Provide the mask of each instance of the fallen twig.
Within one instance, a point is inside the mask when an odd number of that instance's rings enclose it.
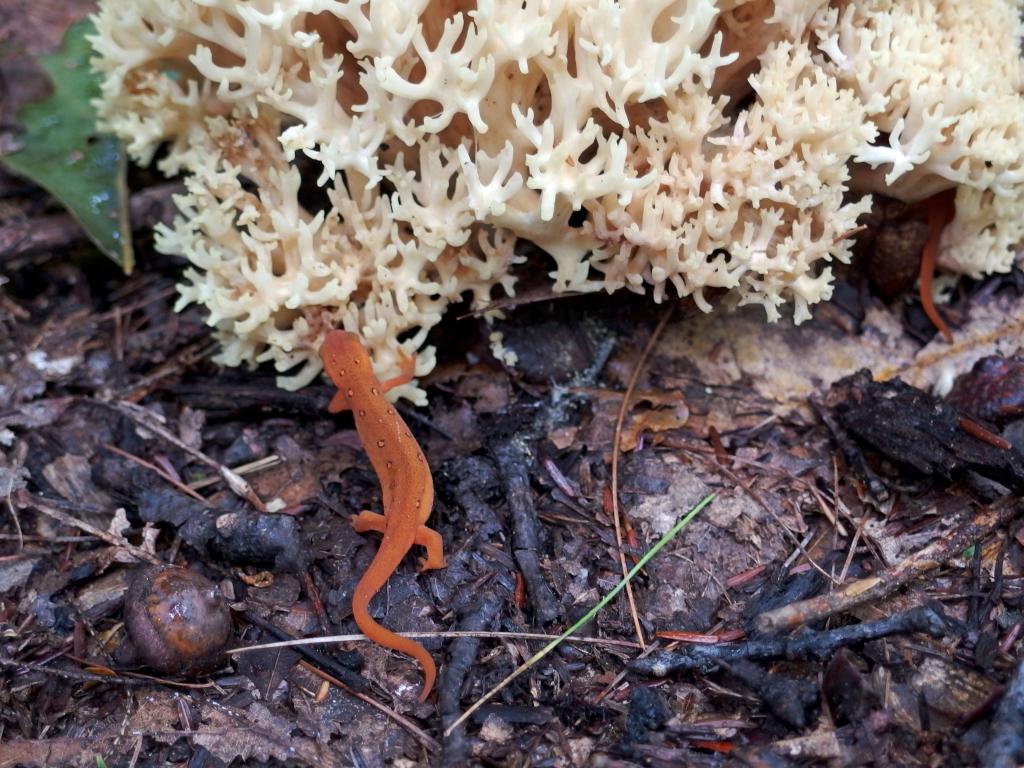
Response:
[[[438,707],[442,728],[458,720],[460,695],[465,681],[476,659],[480,641],[476,636],[457,638],[449,647],[448,662],[442,668],[438,688]],[[485,628],[492,625],[506,598],[499,591],[483,591],[459,624],[460,629],[470,635],[485,634]],[[444,735],[440,765],[456,767],[469,764],[470,749],[463,730],[459,728]]]
[[[262,471],[280,465],[284,461],[278,454],[271,454],[271,455],[242,464],[231,469],[239,475],[242,476]],[[221,481],[221,478],[217,476],[201,478],[188,484],[188,488],[194,491],[213,485]]]
[[[966,549],[1004,524],[1024,508],[1021,499],[1006,497],[965,517],[950,534],[944,535],[920,551],[876,575],[846,584],[831,592],[760,614],[753,622],[758,631],[768,634],[783,631],[845,611],[868,602],[876,602],[910,582],[958,556]]]
[[[110,676],[47,666],[43,664],[15,659],[0,656],[0,667],[35,671],[47,675],[82,682],[91,682],[124,686],[129,687],[140,687],[157,685],[162,682],[154,678]]]
[[[104,444],[103,447],[112,452],[124,458],[150,470],[182,492],[188,495],[204,504],[208,504],[207,500],[192,488],[184,484],[179,480],[172,476],[156,465],[119,448],[110,444]]]
[[[5,503],[13,522],[18,542],[18,551],[23,550],[25,538],[18,515],[12,500],[12,494],[15,489],[19,489],[25,487],[25,479],[29,473],[22,467],[16,466],[12,469],[0,468],[0,497]]]
[[[396,632],[399,636],[411,638],[425,638],[458,639],[462,638],[510,640],[554,640],[561,636],[539,633],[500,631],[484,631],[455,630],[451,631],[420,631]],[[231,655],[276,648],[364,641],[371,642],[366,635],[359,633],[351,634],[298,638],[276,642],[232,648],[226,652]],[[635,642],[611,638],[582,636],[566,638],[565,642],[619,647],[631,650],[639,650],[639,645]],[[262,623],[253,621],[262,627]]]
[[[512,534],[513,554],[525,581],[536,620],[539,624],[546,624],[558,618],[560,610],[557,600],[543,577],[537,553],[539,549],[536,514],[531,494],[529,474],[527,468],[532,461],[531,451],[521,434],[497,443],[491,448],[491,455],[499,469],[512,522]]]
[[[157,416],[145,408],[129,402],[123,401],[109,403],[102,400],[93,400],[115,410],[133,421],[140,426],[158,436],[217,472],[233,492],[247,501],[259,512],[268,513],[267,507],[248,483],[234,471],[211,458],[204,453],[190,446],[175,435],[160,423]]]
[[[843,646],[898,634],[921,632],[937,637],[943,637],[950,632],[951,620],[936,606],[927,605],[880,620],[845,626],[825,631],[803,630],[791,636],[774,637],[733,644],[705,645],[692,645],[675,651],[662,651],[629,663],[631,671],[662,678],[676,671],[694,669],[709,672],[721,664],[739,660],[812,659],[824,659]]]
[[[163,565],[163,561],[155,555],[130,543],[123,537],[98,528],[67,513],[53,506],[43,499],[30,493],[24,488],[15,493],[14,498],[19,508],[31,508],[66,525],[79,529],[125,551],[140,560],[153,564]]]
[[[229,650],[228,654],[233,654],[278,648],[290,648],[313,663],[320,666],[338,678],[352,691],[364,691],[368,686],[368,681],[356,672],[343,666],[329,657],[307,646],[315,643],[309,642],[312,638],[295,638],[275,625],[257,616],[250,611],[244,611],[243,616],[249,622],[275,637],[279,638],[279,642],[257,645]],[[331,642],[327,637],[316,644]]]
[[[393,709],[365,694],[352,688],[336,678],[320,669],[307,661],[303,660],[298,663],[312,674],[335,685],[340,688],[349,692],[352,696],[377,709],[406,729],[413,736],[429,751],[433,753],[439,752],[441,748],[440,744],[410,720]]]

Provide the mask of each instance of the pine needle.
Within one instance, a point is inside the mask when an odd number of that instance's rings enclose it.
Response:
[[[629,380],[621,402],[615,425],[611,461],[611,493],[613,518],[619,562],[626,586],[626,594],[635,632],[642,650],[647,646],[640,623],[632,588],[628,576],[627,564],[623,542],[621,515],[619,500],[619,462],[621,450],[621,437],[626,414],[639,377],[656,344],[673,313],[674,304],[669,304],[651,335],[636,364]]]

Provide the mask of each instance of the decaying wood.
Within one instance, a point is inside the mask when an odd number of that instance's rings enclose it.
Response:
[[[951,533],[942,537],[894,566],[871,577],[857,580],[828,593],[761,614],[755,620],[755,625],[759,631],[766,633],[780,632],[843,612],[860,605],[878,601],[915,580],[929,574],[996,530],[1024,509],[1024,499],[1006,497],[978,510],[965,512]]]
[[[812,659],[824,660],[840,648],[852,644],[894,635],[918,632],[941,638],[950,632],[951,622],[937,606],[923,606],[885,619],[854,624],[826,631],[804,630],[794,635],[760,638],[737,643],[726,643],[714,645],[691,645],[675,651],[659,651],[630,663],[630,669],[648,675],[660,677],[685,669],[696,669],[708,672],[719,665],[739,660]]]

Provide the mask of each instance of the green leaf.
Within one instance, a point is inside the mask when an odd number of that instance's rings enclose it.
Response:
[[[134,265],[127,201],[125,151],[116,138],[96,132],[96,112],[89,101],[99,96],[99,77],[89,66],[92,49],[87,37],[95,31],[91,21],[84,20],[69,27],[60,50],[38,58],[53,82],[53,93],[44,100],[26,105],[19,110],[18,118],[26,130],[19,138],[22,148],[0,159],[12,170],[43,188],[61,202],[80,223],[98,248],[130,274]]]

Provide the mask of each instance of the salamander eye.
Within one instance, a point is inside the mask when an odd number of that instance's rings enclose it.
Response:
[[[379,439],[376,443],[377,447],[382,448],[384,448],[387,442],[383,439]]]

